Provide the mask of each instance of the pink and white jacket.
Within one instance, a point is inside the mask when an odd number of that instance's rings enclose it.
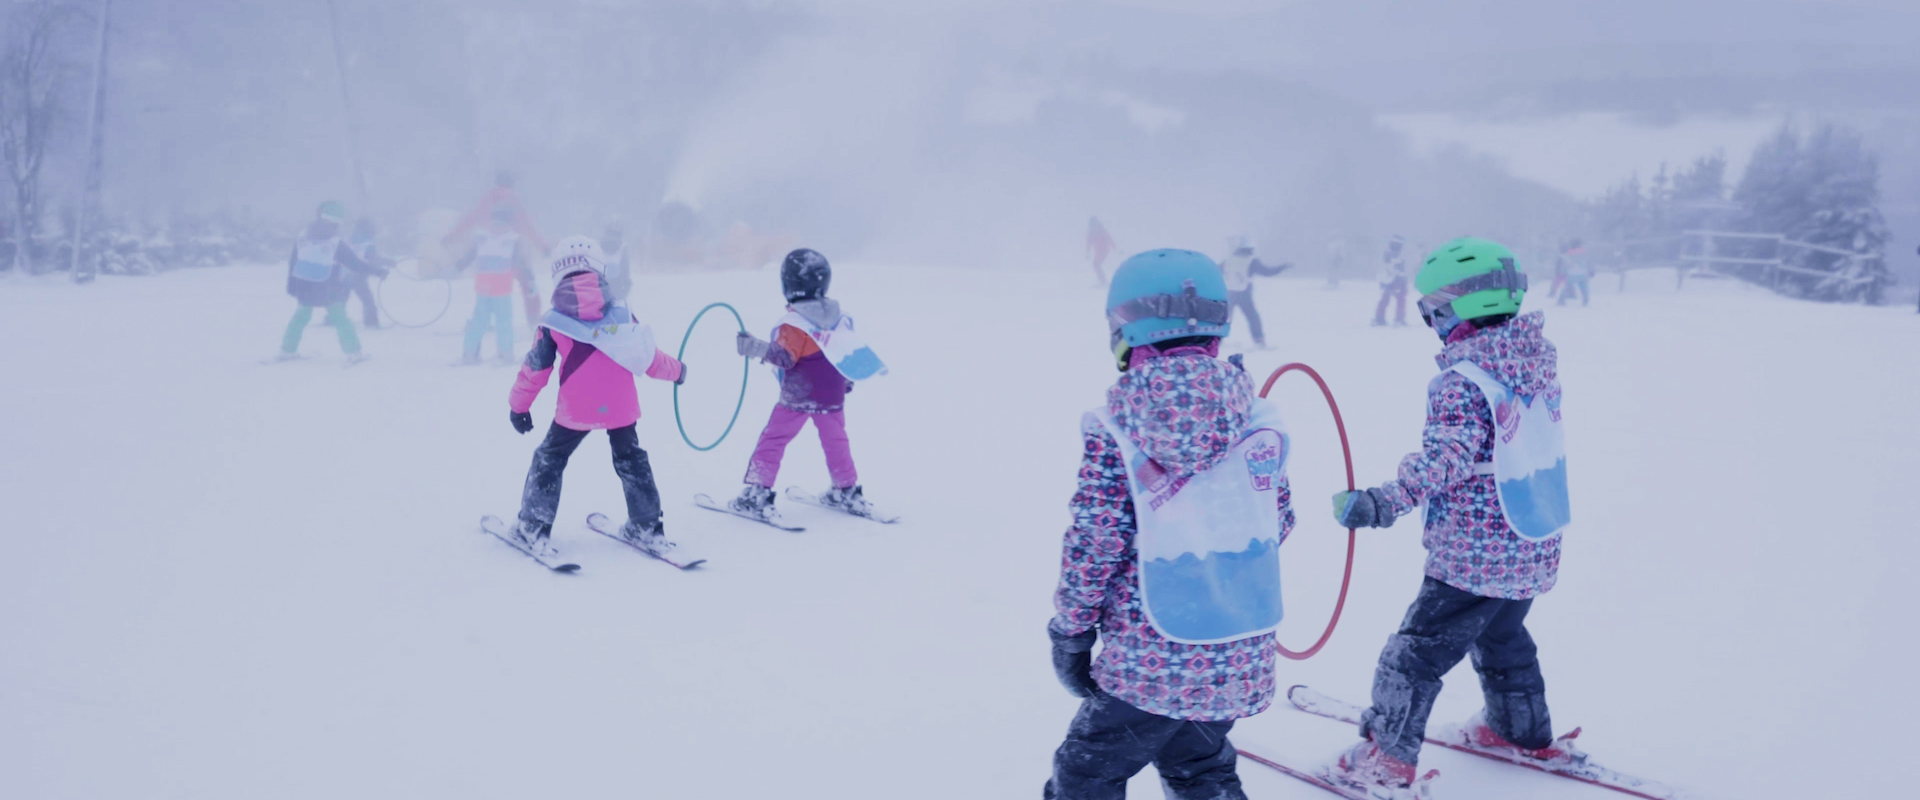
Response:
[[[620,428],[635,424],[641,415],[633,373],[591,345],[579,342],[543,326],[520,370],[508,397],[511,411],[527,413],[557,365],[560,373],[555,423],[571,430],[590,430]],[[605,279],[593,272],[578,272],[563,278],[552,296],[555,311],[585,322],[598,322],[614,309]],[[663,351],[656,351],[650,366],[645,371],[649,378],[678,382],[684,373],[684,365]]]

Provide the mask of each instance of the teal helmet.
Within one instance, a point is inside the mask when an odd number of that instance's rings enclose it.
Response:
[[[1109,290],[1106,306],[1112,349],[1121,368],[1125,368],[1128,353],[1132,348],[1172,339],[1197,336],[1226,337],[1230,331],[1231,313],[1228,292],[1218,266],[1210,257],[1189,250],[1161,249],[1136,254],[1121,264],[1115,272]]]
[[[347,211],[344,205],[337,201],[329,200],[320,204],[316,212],[318,219],[338,224],[344,222],[347,217]]]
[[[1444,337],[1459,323],[1496,317],[1511,317],[1519,312],[1527,289],[1527,276],[1518,270],[1516,257],[1508,248],[1490,240],[1474,237],[1462,237],[1443,244],[1428,257],[1415,277],[1415,288],[1422,295],[1417,304],[1424,320]]]

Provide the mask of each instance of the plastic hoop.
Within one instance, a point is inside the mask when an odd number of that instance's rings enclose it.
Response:
[[[1352,456],[1342,417],[1336,401],[1324,379],[1312,368],[1302,363],[1289,363],[1278,368],[1269,377],[1259,393],[1264,399],[1280,376],[1291,371],[1301,371],[1310,377],[1319,388],[1332,413],[1340,439],[1345,463],[1348,491],[1353,491],[1355,486]],[[1304,660],[1313,656],[1328,642],[1339,621],[1350,586],[1357,540],[1357,529],[1350,528],[1344,572],[1336,606],[1323,633],[1308,649],[1298,652],[1290,650],[1275,640],[1276,648],[1281,655],[1292,660]]]
[[[417,264],[420,260],[411,256],[397,261],[389,274],[396,274],[411,281],[422,282],[437,280],[441,282],[445,290],[442,308],[428,321],[418,324],[409,324],[401,321],[387,309],[384,299],[384,287],[387,279],[383,278],[378,282],[375,291],[376,301],[380,309],[394,325],[405,328],[416,329],[428,327],[441,320],[450,308],[453,293],[450,279],[433,279],[421,277],[404,271],[400,268],[409,263]]]
[[[704,452],[714,449],[724,440],[736,423],[744,405],[744,399],[749,379],[751,363],[749,359],[742,356],[742,385],[736,407],[725,429],[713,443],[703,446],[694,443],[685,430],[680,409],[679,393],[680,385],[676,383],[673,392],[676,425],[684,441],[695,450]],[[715,308],[724,308],[734,316],[740,333],[747,333],[743,320],[733,307],[723,302],[715,302],[701,309],[690,323],[675,359],[683,359],[685,350],[697,325],[707,312]]]

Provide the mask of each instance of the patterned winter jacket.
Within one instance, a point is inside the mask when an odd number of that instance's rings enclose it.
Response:
[[[1561,537],[1533,543],[1514,534],[1505,521],[1493,475],[1476,473],[1476,464],[1492,464],[1494,427],[1489,404],[1470,380],[1450,370],[1435,378],[1428,386],[1428,411],[1421,450],[1403,458],[1396,478],[1382,485],[1397,515],[1404,515],[1423,502],[1426,506],[1423,546],[1429,551],[1425,574],[1453,587],[1482,597],[1524,600],[1548,592],[1556,583]],[[1472,332],[1447,344],[1435,360],[1443,370],[1463,361],[1475,364],[1518,393],[1534,393],[1556,379],[1556,349],[1542,334],[1544,313],[1533,311],[1502,325]]]
[[[1077,490],[1071,501],[1072,524],[1065,535],[1062,569],[1050,628],[1070,636],[1098,626],[1104,644],[1091,668],[1096,682],[1106,693],[1150,713],[1184,720],[1219,721],[1248,717],[1267,709],[1275,693],[1275,645],[1272,633],[1224,644],[1190,645],[1168,641],[1149,623],[1141,604],[1135,514],[1119,443],[1109,432],[1087,432]],[[1192,474],[1220,463],[1243,434],[1255,392],[1245,371],[1200,352],[1137,361],[1108,392],[1108,409],[1132,440],[1171,474]],[[1282,542],[1294,526],[1289,487],[1283,478],[1278,488]]]

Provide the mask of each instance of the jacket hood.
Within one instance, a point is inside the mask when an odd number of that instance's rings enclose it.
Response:
[[[592,270],[580,270],[562,277],[555,288],[552,297],[552,307],[560,313],[585,322],[595,322],[604,318],[612,306],[611,291],[604,277]]]
[[[1522,315],[1504,324],[1480,330],[1445,346],[1435,360],[1443,370],[1462,362],[1472,363],[1487,371],[1504,385],[1521,394],[1535,394],[1557,379],[1557,349],[1543,334],[1544,312],[1537,311]]]
[[[1157,357],[1130,367],[1108,391],[1108,409],[1122,429],[1141,451],[1169,473],[1188,476],[1219,464],[1244,435],[1255,396],[1251,378],[1240,368],[1206,355],[1197,353]]]
[[[823,297],[793,302],[789,307],[811,323],[822,329],[831,328],[838,324],[842,316],[839,304],[833,299]]]

